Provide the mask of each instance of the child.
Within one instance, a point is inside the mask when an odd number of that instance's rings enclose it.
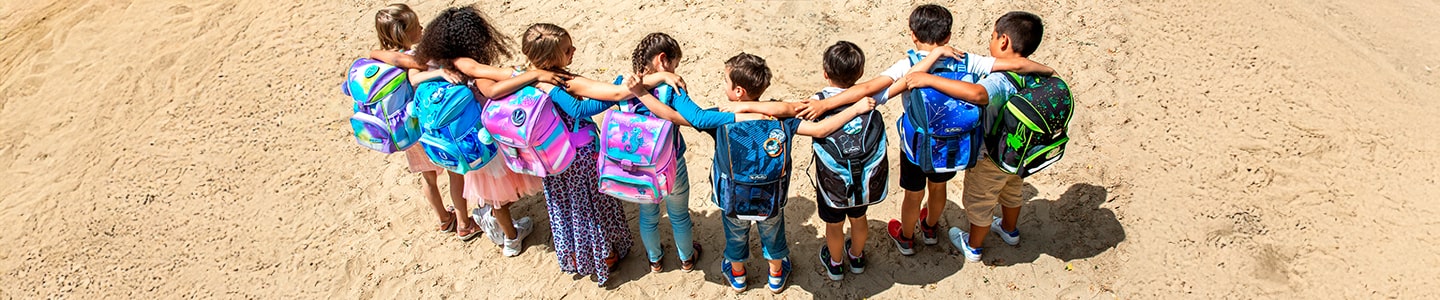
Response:
[[[866,216],[868,206],[839,209],[831,207],[828,201],[817,199],[817,215],[826,223],[825,244],[821,249],[819,255],[830,279],[835,281],[842,280],[844,275],[844,265],[841,259],[847,257],[852,273],[863,274],[865,264],[863,250],[868,234],[868,226]],[[823,61],[823,73],[829,84],[811,99],[818,100],[834,96],[853,86],[864,73],[865,55],[857,45],[847,41],[840,41],[825,50]],[[846,239],[844,233],[844,222],[848,218],[853,239]],[[816,185],[816,196],[821,195],[820,186]],[[816,168],[822,167],[817,164]]]
[[[692,224],[688,207],[690,184],[686,162],[684,158],[685,144],[682,136],[676,139],[677,170],[673,188],[669,196],[664,199],[669,217],[677,253],[681,263],[681,269],[688,272],[693,270],[701,252],[701,246],[693,241]],[[636,47],[632,55],[632,63],[636,74],[646,75],[661,72],[675,72],[682,55],[678,42],[667,34],[657,32],[645,36]],[[640,236],[648,256],[651,272],[658,272],[662,270],[661,260],[663,256],[657,229],[661,212],[659,204],[641,204],[638,209],[639,217]]]
[[[836,107],[848,104],[866,95],[875,95],[876,100],[882,102],[907,90],[903,76],[909,73],[927,71],[931,64],[942,57],[958,57],[954,49],[947,46],[951,36],[952,16],[948,10],[938,5],[928,4],[915,8],[909,18],[912,40],[918,53],[926,56],[926,60],[914,65],[907,59],[900,59],[880,76],[824,100],[808,101],[809,105],[800,109],[800,117],[812,118]],[[926,173],[917,165],[907,159],[901,159],[900,185],[905,191],[899,220],[891,219],[887,229],[888,236],[895,242],[900,253],[907,256],[914,254],[916,225],[921,228],[920,237],[926,245],[938,244],[938,222],[942,215],[946,201],[946,183],[955,176],[956,172],[936,173]],[[968,58],[967,73],[986,74],[998,70],[1011,70],[1035,73],[1054,73],[1050,69],[1023,58],[1011,58],[1001,59],[965,54]],[[924,208],[920,208],[927,189],[930,197]]]
[[[481,224],[490,232],[491,240],[502,247],[502,253],[506,256],[516,256],[521,252],[524,238],[533,230],[533,224],[528,217],[513,220],[510,214],[509,206],[523,196],[540,192],[540,178],[511,172],[503,163],[496,159],[480,169],[464,174],[464,197],[480,204],[481,208],[476,209],[466,221],[471,224]],[[473,6],[446,9],[432,21],[419,46],[419,60],[435,62],[443,70],[456,70],[457,60],[464,58],[474,62],[495,63],[502,57],[508,57],[507,38],[495,31]],[[510,79],[508,72],[494,71],[491,78],[469,77],[470,73],[460,73],[460,77],[477,93],[482,90],[479,86],[489,87],[495,82],[493,77],[514,81],[531,81],[540,80],[538,72]],[[475,98],[481,102],[488,98],[482,94]],[[456,204],[463,209],[467,207],[463,204]],[[557,82],[557,78],[545,78]]]
[[[726,95],[731,102],[756,102],[770,83],[770,70],[763,59],[757,56],[742,53],[725,61]],[[769,275],[767,287],[773,294],[783,290],[791,270],[788,247],[784,232],[784,210],[766,220],[757,222],[762,248],[769,265]],[[731,287],[738,292],[746,289],[748,285],[745,278],[745,263],[749,255],[749,238],[750,222],[727,216],[723,220],[726,244],[722,269]],[[874,100],[866,100],[840,113],[836,117],[817,123],[788,118],[784,120],[787,126],[794,126],[797,134],[815,137],[825,137],[859,114],[874,109]],[[682,114],[660,102],[642,86],[632,85],[631,91],[650,109],[659,117],[674,120],[687,120]],[[718,126],[739,121],[769,118],[764,115],[719,113],[732,116],[731,120],[709,127],[702,127],[687,121],[698,129],[702,129],[714,137]],[[718,204],[718,198],[711,198]]]
[[[391,58],[409,55],[391,55],[412,51],[412,47],[422,39],[422,29],[417,14],[404,4],[392,4],[376,12],[375,23],[377,34],[382,50],[372,51],[372,56],[392,64],[410,69],[412,73],[426,68],[424,66],[402,63],[399,59]],[[423,149],[417,145],[405,150],[409,172],[420,173],[423,179],[422,191],[431,207],[440,219],[440,223],[435,227],[438,232],[457,232],[457,224],[463,215],[463,211],[457,212],[452,208],[444,207],[436,181],[441,168],[430,162]],[[461,175],[446,172],[449,176],[451,197],[457,206],[463,207],[462,192]],[[478,226],[470,226],[474,222],[465,222],[464,227],[459,229],[457,235],[463,240],[468,241],[478,234]]]
[[[963,254],[968,261],[979,262],[987,232],[994,232],[1008,245],[1018,245],[1020,235],[1016,226],[1022,203],[1020,198],[1023,181],[1021,177],[1001,171],[987,155],[979,159],[976,166],[965,173],[962,201],[970,224],[968,232],[955,227],[949,228],[949,235],[952,242]],[[1014,11],[1001,16],[996,22],[989,44],[990,54],[997,58],[1024,58],[1032,54],[1040,43],[1043,32],[1043,23],[1039,17],[1028,12]],[[931,75],[916,73],[908,82],[909,88],[932,87],[946,94],[974,99],[983,104],[993,99],[1006,99],[1018,89],[1002,75],[996,74],[985,77],[976,84],[945,79]],[[994,210],[998,203],[1002,217],[994,218]]]

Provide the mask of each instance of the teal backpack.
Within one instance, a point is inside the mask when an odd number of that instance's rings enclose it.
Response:
[[[993,99],[985,113],[990,129],[985,138],[989,156],[1001,170],[1023,178],[1047,168],[1062,158],[1068,141],[1068,124],[1073,115],[1073,98],[1069,86],[1059,77],[1024,76],[1011,72],[990,74],[990,76],[1004,76],[1018,91],[1006,99]]]

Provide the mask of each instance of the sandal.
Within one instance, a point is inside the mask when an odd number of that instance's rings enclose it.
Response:
[[[468,242],[480,236],[484,232],[478,229],[472,229],[472,231],[468,233],[460,234],[456,237],[463,242]],[[457,228],[457,234],[460,232]]]
[[[444,219],[437,225],[436,230],[443,233],[450,233],[455,232],[458,226],[458,219],[453,215],[454,211],[453,207],[447,207],[445,211],[449,212],[448,220]]]
[[[692,243],[693,249],[694,252],[689,260],[681,260],[681,270],[688,272],[693,271],[703,251],[699,243]]]
[[[662,261],[655,261],[649,263],[650,269],[652,273],[659,273],[663,271],[663,266],[661,262]]]
[[[606,264],[607,270],[610,273],[615,273],[618,268],[618,264],[619,258],[618,256],[613,254],[611,256],[604,259],[604,263]]]

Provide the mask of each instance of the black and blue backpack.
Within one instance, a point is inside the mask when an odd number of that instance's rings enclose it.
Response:
[[[816,170],[814,181],[818,191],[817,201],[824,201],[832,208],[848,208],[872,205],[882,202],[888,194],[888,175],[889,167],[886,150],[887,144],[883,115],[873,110],[853,118],[840,129],[823,138],[812,139]],[[834,115],[845,108],[837,108],[821,116],[821,119]],[[824,93],[817,93],[817,98],[825,99]]]
[[[947,95],[932,88],[916,88],[902,94],[905,115],[898,121],[903,152],[908,160],[920,167],[925,173],[943,173],[964,170],[974,165],[981,153],[982,140],[984,131],[979,128],[982,110],[979,106]],[[958,60],[946,58],[935,63],[928,72],[943,78],[974,83],[978,81],[980,75],[967,73],[968,55],[966,59]],[[907,54],[912,64],[922,60],[923,56],[912,50]]]
[[[712,171],[712,180],[715,202],[727,216],[746,220],[763,221],[779,214],[787,202],[790,179],[791,162],[789,153],[794,135],[800,123],[799,119],[780,120],[756,120],[732,123],[719,127],[715,135],[716,149]]]
[[[991,158],[1001,170],[1023,178],[1047,168],[1062,158],[1068,141],[1068,124],[1073,115],[1073,96],[1068,85],[1060,78],[1051,76],[1043,77],[1021,75],[1011,72],[994,74],[990,76],[1005,76],[1016,88],[1016,93],[1004,99],[991,99],[985,115],[989,129],[986,138],[986,147]]]

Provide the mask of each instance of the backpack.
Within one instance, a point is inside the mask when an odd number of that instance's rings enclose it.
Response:
[[[888,174],[889,166],[886,151],[887,144],[883,116],[877,111],[871,111],[854,118],[837,131],[824,138],[812,139],[816,169],[815,184],[819,191],[817,197],[833,208],[848,208],[872,205],[883,201],[888,193]],[[838,108],[821,117],[829,117],[844,108]],[[817,93],[817,98],[825,99],[822,93]]]
[[[598,183],[600,192],[627,201],[645,204],[661,203],[672,192],[677,170],[677,154],[676,147],[679,135],[678,129],[671,121],[645,114],[636,113],[637,104],[622,101],[620,111],[607,111],[600,129],[599,174]],[[678,89],[665,85],[660,85],[653,92],[664,102],[680,93]]]
[[[465,86],[452,84],[441,80],[422,82],[416,89],[414,108],[415,115],[419,120],[421,134],[420,143],[431,162],[449,171],[460,174],[479,169],[491,161],[495,156],[496,148],[489,134],[480,122],[481,109],[471,89]]]
[[[527,86],[501,99],[491,100],[484,109],[483,120],[484,125],[494,138],[507,166],[516,173],[542,177],[563,173],[573,161],[577,153],[576,148],[588,144],[593,137],[591,128],[569,128],[561,117],[562,112],[555,107],[550,95],[532,86]],[[582,122],[576,120],[577,127]]]
[[[942,173],[959,171],[970,168],[979,156],[983,130],[977,130],[982,113],[982,108],[963,100],[954,98],[932,88],[918,88],[902,93],[905,114],[898,122],[903,152],[908,160],[920,167],[925,173]],[[939,77],[973,83],[978,80],[977,74],[966,73],[966,61],[947,58],[936,62],[929,72]],[[919,62],[923,57],[911,49],[908,59],[913,63]]]
[[[791,142],[799,123],[798,119],[782,120],[756,120],[733,123],[718,127],[716,134],[716,150],[712,172],[712,181],[716,203],[727,216],[745,220],[764,221],[780,213],[787,201],[790,179],[790,158]]]
[[[1068,138],[1068,124],[1073,115],[1073,97],[1067,83],[1057,77],[1023,76],[1010,72],[991,76],[1005,76],[1016,88],[1017,92],[1005,99],[993,99],[987,110],[987,124],[992,124],[986,139],[990,157],[1002,171],[1024,177],[1039,172],[1062,158]]]
[[[417,121],[411,115],[409,107],[413,94],[413,89],[405,69],[389,65],[377,60],[362,58],[356,60],[347,71],[346,81],[341,88],[343,94],[352,98],[355,102],[350,122],[356,142],[363,147],[388,154],[404,150],[413,145],[418,139],[420,135]]]

